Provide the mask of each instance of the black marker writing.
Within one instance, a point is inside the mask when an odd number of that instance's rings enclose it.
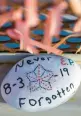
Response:
[[[52,95],[52,99],[54,100],[58,97],[56,95]]]
[[[64,69],[60,69],[61,76],[63,77],[65,72],[66,72],[69,77],[69,73],[68,68],[62,68]]]
[[[24,103],[26,102],[21,102],[23,101],[27,98],[19,98],[19,105],[21,109],[22,105],[26,104]]]
[[[61,97],[61,93],[58,89],[57,92],[57,94],[61,99],[62,95]]]
[[[5,83],[7,84],[3,85],[3,87],[5,91],[6,94],[10,94],[11,92],[11,88],[9,83]]]
[[[65,95],[65,91],[62,87],[61,90],[63,94],[64,95]]]
[[[47,57],[48,61],[49,61],[51,57]]]
[[[36,57],[32,59],[27,59],[26,63],[29,65],[35,64],[34,63],[39,61],[39,60],[43,61],[48,60],[49,61],[51,57]],[[20,64],[16,64],[15,68],[15,72],[17,72],[19,68],[22,68],[23,67],[25,63],[23,59]]]
[[[67,72],[68,77],[69,75],[68,68],[63,68],[63,71],[66,72]]]
[[[30,60],[27,60],[27,64],[29,64],[30,65],[35,63]]]
[[[35,61],[39,61],[39,57],[35,58],[33,60]]]
[[[24,59],[23,61],[22,59],[21,64],[16,64],[15,71],[16,73],[19,67],[20,68],[24,66]]]
[[[33,99],[29,99],[29,103],[31,106],[35,106],[37,103],[37,101]]]
[[[43,57],[41,57],[41,60],[44,61],[46,59]]]
[[[44,98],[46,99],[46,102],[47,100],[50,105],[52,101],[49,97],[48,97]]]
[[[60,70],[60,74],[61,72],[62,78],[64,76],[61,68]]]
[[[73,83],[71,83],[70,86],[71,89],[75,88],[74,87]]]
[[[16,80],[18,80],[21,86],[18,88],[23,88],[25,85],[22,78],[20,77]]]
[[[66,86],[66,91],[69,92],[71,90],[67,87]]]
[[[20,109],[25,103],[26,105],[26,101],[28,105],[28,102],[30,106],[33,107],[37,105],[37,106],[41,106],[44,105],[45,102],[49,104],[50,104],[55,100],[59,98],[61,99],[61,98],[67,94],[67,92],[71,92],[69,91],[74,88],[74,84],[72,83],[70,83],[69,86],[64,89],[65,88],[61,88],[61,89],[56,91],[56,94],[52,95],[49,97],[45,97],[41,96],[41,97],[37,99],[36,97],[35,99],[33,98],[27,100],[27,98],[23,97],[24,98],[19,98],[19,103]],[[33,96],[32,95],[32,97],[33,97]]]
[[[41,101],[43,98],[44,97],[40,97],[39,101],[38,99],[39,106],[41,106]]]

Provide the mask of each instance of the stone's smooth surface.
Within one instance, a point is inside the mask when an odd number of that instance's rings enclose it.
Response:
[[[76,16],[69,14],[64,14],[63,16],[63,20],[68,22],[71,21],[76,21],[78,19],[77,16]]]
[[[71,46],[67,44],[62,44],[57,48],[62,49],[69,49]]]
[[[9,40],[11,39],[7,36],[0,36],[0,42],[10,41]]]
[[[50,109],[58,106],[61,104],[62,104],[72,97],[75,93],[79,86],[81,81],[81,70],[79,66],[73,61],[70,59],[60,56],[51,55],[43,54],[45,55],[30,56],[23,59],[15,64],[15,65],[6,76],[1,85],[1,93],[3,98],[6,102],[12,106],[21,110],[25,110],[31,112],[42,111]]]
[[[65,41],[72,43],[81,43],[81,38],[75,37],[73,37],[68,39]]]
[[[8,43],[4,44],[4,45],[9,48],[15,48],[13,49],[18,48],[19,48],[19,44],[17,43]]]

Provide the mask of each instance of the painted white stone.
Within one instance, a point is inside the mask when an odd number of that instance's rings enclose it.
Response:
[[[1,85],[1,93],[3,98],[6,102],[12,106],[21,110],[23,110],[31,112],[41,111],[50,109],[56,107],[65,102],[73,96],[78,88],[80,84],[81,78],[81,70],[79,66],[73,61],[70,59],[63,57],[64,56],[47,55],[43,54],[45,55],[30,56],[23,59],[15,64],[15,65],[6,76]]]

